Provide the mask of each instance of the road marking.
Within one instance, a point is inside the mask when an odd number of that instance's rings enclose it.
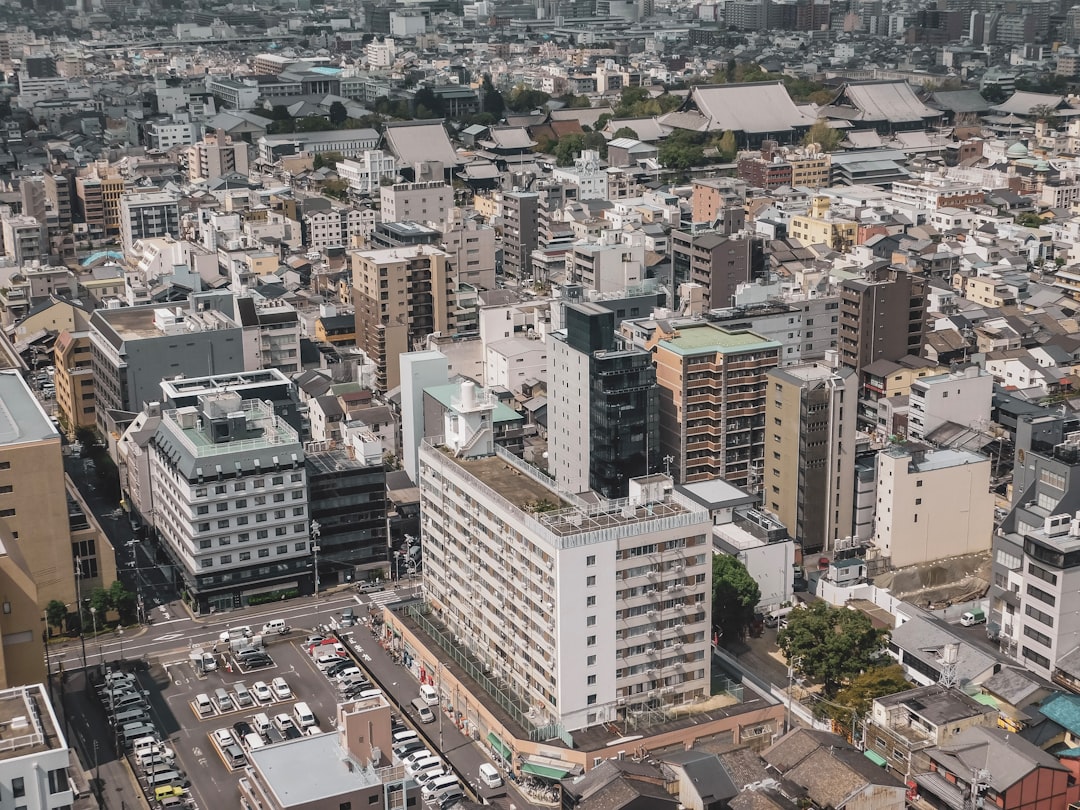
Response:
[[[185,634],[181,632],[166,634],[156,638],[155,641],[160,642],[165,642],[179,639],[184,637]]]

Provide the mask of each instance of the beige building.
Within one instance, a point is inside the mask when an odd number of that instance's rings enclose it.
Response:
[[[380,187],[381,218],[383,222],[413,221],[426,224],[431,223],[440,230],[446,226],[448,211],[453,207],[454,193],[452,186],[440,181],[424,181],[400,183]]]
[[[717,228],[721,233],[732,233],[742,228],[745,221],[746,181],[732,178],[708,178],[692,180],[691,186],[692,222],[713,224],[719,220],[728,226]]]
[[[107,539],[86,520],[73,522],[70,515],[59,433],[20,375],[14,372],[0,372],[0,526],[11,532],[38,589],[38,606],[41,610],[53,599],[69,604],[76,603],[76,570],[81,569],[81,592],[87,596],[95,586],[107,587],[116,579],[114,552]]]
[[[843,368],[834,370],[823,364],[807,364],[775,369],[769,373],[766,403],[765,428],[767,436],[762,485],[763,504],[776,515],[805,551],[831,550],[836,542],[853,534],[855,435],[858,380],[854,370]]]
[[[242,141],[234,142],[232,138],[219,129],[214,134],[208,134],[200,141],[187,148],[189,180],[194,181],[210,181],[229,173],[248,174],[248,145]]]
[[[60,423],[69,436],[73,436],[76,430],[83,427],[94,427],[96,420],[96,399],[93,373],[91,363],[91,345],[88,331],[71,332],[65,330],[58,336],[54,346],[54,354],[56,401]]]
[[[399,358],[401,354],[420,348],[429,334],[453,330],[452,312],[457,293],[456,279],[451,278],[447,253],[431,246],[418,245],[408,247],[352,252],[352,280],[357,344],[376,366],[376,388],[385,392],[398,386],[400,377]]]
[[[846,251],[856,244],[858,225],[856,221],[832,216],[830,212],[830,200],[826,197],[815,197],[812,201],[810,210],[805,214],[792,217],[789,227],[789,236],[799,240],[803,245],[824,244],[837,251]]]
[[[0,592],[4,608],[0,616],[0,688],[44,682],[46,673],[42,632],[44,618],[38,599],[37,586],[17,543],[9,533],[0,528]]]
[[[671,470],[681,484],[721,477],[737,486],[756,491],[761,482],[761,466],[765,451],[764,427],[767,373],[779,365],[781,344],[748,330],[728,330],[705,321],[664,333],[658,330],[645,346],[653,352],[657,383],[660,387],[660,439],[662,455],[674,458]]]
[[[892,446],[878,454],[876,475],[877,489],[874,544],[894,567],[903,567],[991,549],[995,497],[990,490],[990,458],[974,453],[949,449],[930,450],[922,445],[908,444]]]

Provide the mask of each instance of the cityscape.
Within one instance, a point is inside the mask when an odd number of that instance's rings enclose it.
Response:
[[[468,810],[1080,810],[1080,5],[1052,0],[217,0],[6,0],[0,21],[0,810]]]

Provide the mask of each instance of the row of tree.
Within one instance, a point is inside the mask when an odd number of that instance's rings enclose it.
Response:
[[[66,604],[58,600],[52,600],[46,606],[45,613],[51,636],[54,630],[59,633],[70,633],[81,632],[83,628],[91,626],[95,621],[99,630],[116,623],[108,617],[111,612],[115,611],[121,625],[133,624],[137,619],[137,603],[136,596],[127,590],[120,580],[115,580],[110,588],[95,587],[84,601],[81,611],[71,612]]]

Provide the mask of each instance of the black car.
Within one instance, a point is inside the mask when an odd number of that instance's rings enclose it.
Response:
[[[376,688],[369,682],[365,682],[354,686],[342,693],[342,697],[347,700],[351,700],[359,697],[363,692]]]
[[[346,669],[357,665],[351,660],[347,659],[343,659],[341,662],[330,665],[323,673],[329,678],[333,678]]]
[[[253,727],[247,721],[239,721],[233,725],[233,729],[238,740],[243,741],[250,734],[254,733]]]
[[[267,667],[273,665],[273,660],[267,655],[253,656],[247,658],[239,659],[238,663],[246,670],[252,670]]]
[[[294,726],[290,726],[284,730],[285,739],[289,740],[301,738],[303,734],[299,729]]]

